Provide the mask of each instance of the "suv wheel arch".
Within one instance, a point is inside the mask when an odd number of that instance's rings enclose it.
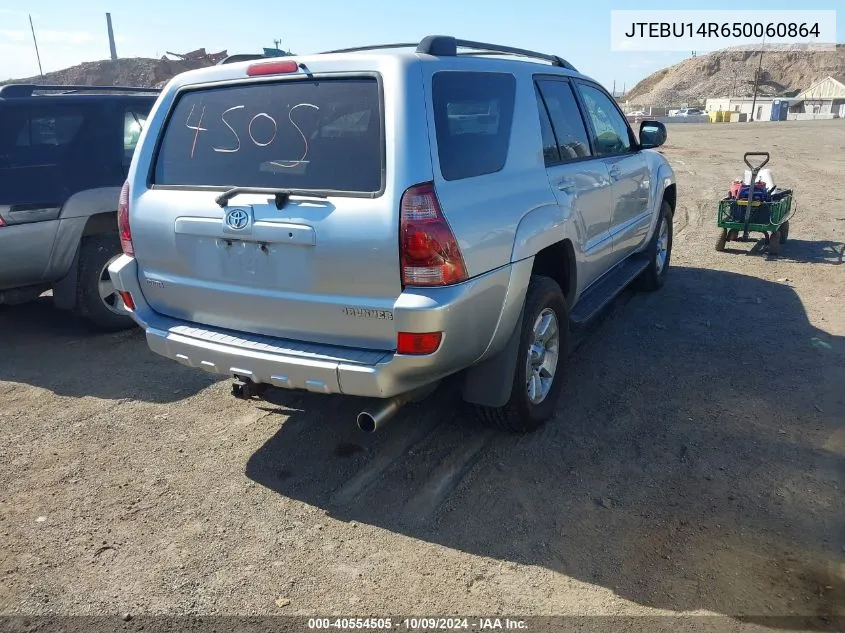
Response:
[[[69,236],[64,239],[73,239],[74,243],[72,246],[74,255],[69,265],[64,266],[64,275],[54,283],[53,290],[53,299],[55,306],[61,309],[72,310],[77,307],[78,287],[78,278],[80,251],[83,239],[90,236],[117,233],[116,211],[108,211],[89,215],[77,236]],[[60,234],[63,228],[70,228],[60,225]],[[82,218],[73,218],[77,220]]]
[[[494,356],[467,369],[464,376],[462,391],[464,401],[481,406],[494,407],[503,406],[510,399],[523,325],[523,308],[504,348]],[[574,248],[569,239],[564,239],[541,250],[534,256],[531,271],[531,279],[535,276],[547,277],[555,281],[562,290],[567,306],[572,305],[577,287],[577,269]],[[524,307],[525,297],[521,297]]]

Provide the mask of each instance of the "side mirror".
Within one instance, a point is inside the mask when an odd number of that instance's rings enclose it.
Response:
[[[656,121],[645,120],[641,122],[639,135],[640,145],[642,149],[651,149],[661,146],[666,142],[667,136],[667,130],[663,123]]]

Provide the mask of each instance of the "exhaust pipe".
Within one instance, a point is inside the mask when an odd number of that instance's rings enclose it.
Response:
[[[358,413],[356,420],[359,429],[367,433],[372,433],[381,428],[394,417],[399,410],[407,403],[425,398],[437,388],[438,382],[418,389],[403,393],[386,400],[378,401],[371,406]]]

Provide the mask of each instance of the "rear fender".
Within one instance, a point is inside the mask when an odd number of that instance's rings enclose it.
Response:
[[[477,362],[466,371],[463,387],[463,399],[470,403],[492,407],[503,407],[510,399],[518,356],[524,304],[536,254],[545,248],[568,238],[568,216],[558,204],[547,204],[533,209],[522,218],[517,228],[511,258],[512,272],[507,296],[493,340],[487,350]]]
[[[70,310],[75,307],[77,291],[77,274],[80,243],[84,236],[117,231],[116,218],[116,209],[120,191],[120,187],[107,187],[82,191],[71,196],[63,207],[59,219],[59,225],[48,266],[48,278],[57,279],[53,291],[54,302],[57,307]]]
[[[518,354],[524,304],[535,258],[531,257],[512,264],[508,289],[494,334],[487,349],[472,367],[468,368],[465,373],[462,395],[466,402],[493,407],[504,406],[510,398]]]
[[[534,209],[522,217],[517,227],[511,257],[513,263],[533,256],[545,248],[568,238],[573,239],[568,234],[569,223],[567,221],[569,217],[558,204],[547,204]]]

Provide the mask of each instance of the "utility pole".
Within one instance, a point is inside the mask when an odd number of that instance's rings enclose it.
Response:
[[[615,99],[617,95],[616,92],[616,80],[614,80],[613,83],[613,89],[612,94]]]
[[[106,13],[106,17],[110,50],[111,60],[116,62],[117,57],[115,41],[112,24],[111,15],[110,13]]]
[[[39,52],[33,24],[31,14],[29,16],[29,20],[35,48],[38,64],[40,76],[43,77],[43,71],[40,58],[40,54]]]
[[[761,48],[759,61],[757,70],[755,74],[754,88],[753,95],[752,106],[750,116],[750,122],[754,122],[754,115],[759,82],[759,77],[761,69],[762,63],[763,52],[763,48]]]

